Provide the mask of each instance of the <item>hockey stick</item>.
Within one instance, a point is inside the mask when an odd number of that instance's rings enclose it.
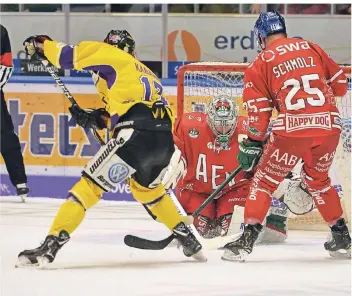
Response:
[[[195,235],[198,241],[202,244],[205,249],[209,250],[218,249],[224,247],[228,242],[232,241],[240,235],[242,233],[232,233],[225,236],[216,237],[207,239],[201,237],[195,226],[192,223],[191,225],[187,225],[188,229]],[[182,216],[187,216],[187,214],[180,203],[175,195],[172,190],[168,190],[169,195],[176,206],[179,212]],[[236,218],[238,215],[239,206],[235,206],[233,214],[234,214]],[[243,213],[241,213],[240,217],[243,217]],[[237,228],[239,229],[239,223]]]
[[[76,101],[66,86],[55,72],[52,67],[52,66],[48,60],[41,60],[42,64],[45,66],[49,73],[55,81],[57,84],[62,90],[67,99],[74,105],[78,106],[78,105]],[[105,143],[96,130],[97,129],[91,129],[94,136],[101,145],[105,145]]]
[[[126,235],[124,239],[126,245],[131,247],[141,249],[156,250],[160,250],[166,248],[172,241],[176,237],[172,234],[163,240],[155,241],[142,238],[132,235]],[[241,170],[240,166],[234,170],[222,184],[206,199],[202,204],[192,215],[194,217],[198,216],[201,212],[223,189]]]
[[[183,208],[179,201],[175,195],[172,190],[168,190],[168,194],[175,205],[177,209],[182,216],[187,216],[187,214]],[[191,225],[187,225],[188,229],[193,233],[198,240],[202,239],[201,238],[201,237],[197,230],[193,224],[189,224]]]

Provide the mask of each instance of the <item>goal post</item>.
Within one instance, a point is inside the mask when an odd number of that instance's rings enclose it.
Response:
[[[205,62],[187,64],[179,68],[177,79],[177,118],[183,114],[195,111],[200,112],[206,112],[206,106],[214,96],[223,95],[229,96],[238,104],[240,111],[240,115],[248,115],[242,106],[243,84],[243,80],[244,72],[249,64],[245,63]],[[343,128],[339,144],[330,174],[338,192],[342,202],[345,218],[351,227],[351,138],[351,67],[341,66],[349,81],[347,94],[343,97],[337,99],[337,105],[339,109],[343,124]],[[326,230],[327,226],[318,211],[315,209],[311,212],[302,216],[296,216],[292,214],[289,219],[289,229],[314,230]],[[273,113],[273,118],[277,117],[277,113]]]

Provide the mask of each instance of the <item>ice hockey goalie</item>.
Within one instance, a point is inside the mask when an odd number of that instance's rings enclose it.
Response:
[[[248,126],[246,117],[239,116],[238,107],[230,97],[222,96],[213,98],[208,107],[207,114],[197,112],[187,113],[177,120],[174,136],[175,143],[181,151],[187,167],[187,172],[184,178],[179,181],[176,194],[181,204],[188,214],[192,214],[204,201],[226,178],[230,173],[238,167],[237,156],[239,147],[238,143],[247,132]],[[253,173],[248,173],[241,171],[209,205],[205,208],[199,216],[195,218],[194,225],[202,237],[211,238],[228,233],[230,223],[232,218],[243,222],[243,210],[233,216],[234,206],[244,207],[246,198]],[[266,226],[262,237],[263,241],[280,242],[286,240],[287,224],[287,208],[278,201],[269,210],[266,220]],[[239,227],[236,232],[240,231]]]

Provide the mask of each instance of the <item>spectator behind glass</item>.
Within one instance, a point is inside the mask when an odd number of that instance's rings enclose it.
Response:
[[[199,5],[200,9],[200,13],[239,13],[239,4],[201,4],[203,5]]]
[[[267,8],[268,11],[275,10],[279,11],[280,13],[295,14],[330,14],[331,5],[329,4],[288,4],[288,10],[287,12],[283,11],[285,10],[285,5],[283,4],[269,4],[268,3]],[[259,14],[261,11],[261,4],[253,4],[252,7],[251,12],[254,14]]]
[[[331,9],[331,5],[329,4],[288,4],[288,14],[330,14]]]
[[[351,4],[336,4],[336,8],[335,13],[338,14],[347,15],[351,15]]]
[[[273,10],[281,12],[279,13],[284,13],[285,5],[279,4],[267,4],[267,11],[271,11]],[[262,4],[252,4],[251,7],[251,13],[254,14],[260,14],[258,13],[263,12],[266,10],[261,10],[262,6]]]

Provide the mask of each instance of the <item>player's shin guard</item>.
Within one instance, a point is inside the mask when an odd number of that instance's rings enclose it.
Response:
[[[48,235],[53,235],[57,236],[63,230],[69,233],[69,234],[73,233],[83,220],[85,216],[85,210],[80,202],[73,197],[74,196],[69,196],[67,201],[63,203],[58,212],[54,220]]]
[[[345,258],[351,258],[351,239],[347,225],[345,224],[345,220],[342,218],[337,221],[335,225],[331,226],[331,236],[330,240],[325,243],[324,246],[327,251],[329,251],[329,253],[332,257]]]
[[[244,230],[241,236],[234,241],[229,243],[224,246],[224,253],[222,259],[226,261],[238,261],[243,262],[246,258],[253,250],[253,246],[264,226],[258,223],[259,224],[251,224],[245,225]]]
[[[244,218],[244,223],[247,224],[263,223],[264,220],[267,214],[270,207],[271,201],[271,197],[270,193],[265,190],[257,188],[258,189],[253,189],[253,194],[251,193],[247,198],[245,207]]]
[[[92,207],[100,200],[103,190],[95,184],[90,180],[84,177],[82,177],[79,182],[76,183],[70,191],[66,202],[62,204],[55,218],[51,228],[48,235],[58,235],[62,230],[66,231],[71,235],[81,223],[85,216],[85,211]]]
[[[150,212],[157,220],[161,222],[171,230],[169,231],[173,231],[174,227],[180,222],[185,222],[187,219],[187,217],[182,217],[179,213],[175,205],[170,197],[165,193],[165,189],[162,184],[153,189],[144,187],[137,183],[135,180],[131,179],[129,182],[130,188],[134,198],[148,208]]]
[[[62,247],[62,246],[68,242],[70,238],[69,234],[65,231],[61,231],[58,236],[48,235],[42,245],[37,248],[30,250],[26,250],[22,252],[18,255],[18,262],[17,267],[31,266],[36,267],[42,267],[49,263],[53,262],[55,258],[57,253]]]

